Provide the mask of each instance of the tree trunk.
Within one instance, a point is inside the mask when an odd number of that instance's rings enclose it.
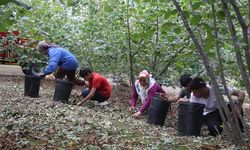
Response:
[[[218,65],[220,72],[220,77],[222,81],[223,86],[226,92],[226,94],[229,100],[231,108],[235,108],[236,106],[233,101],[231,95],[230,96],[229,92],[225,78],[224,71],[223,62],[222,64],[223,60],[220,52],[220,49],[218,41],[219,40],[218,37],[218,31],[217,24],[216,11],[213,3],[212,5],[212,9],[214,20],[214,29],[215,41],[215,45],[218,61]],[[241,131],[239,125],[237,112],[235,110],[237,109],[232,109],[235,122],[236,128],[234,129],[237,129],[240,134]],[[229,135],[229,133],[226,134]]]
[[[232,125],[231,119],[229,119],[229,123],[230,123],[228,126],[227,121],[226,122],[225,118],[230,118],[229,114],[230,114],[225,102],[225,101],[221,93],[218,85],[214,75],[212,69],[209,64],[209,60],[207,56],[199,43],[193,32],[188,23],[186,18],[185,17],[184,13],[176,0],[172,0],[183,22],[185,27],[192,39],[194,43],[196,48],[202,59],[208,74],[211,80],[212,86],[213,86],[216,98],[219,105],[223,107],[218,107],[218,108],[221,114],[221,116],[225,115],[227,116],[222,117],[223,122],[225,126],[225,129],[228,130],[228,134],[230,135],[226,136],[235,144],[240,145],[238,144],[242,144],[242,140],[241,133],[238,133],[232,132],[233,130],[230,131],[230,127],[229,125]],[[223,112],[224,110],[225,114]]]
[[[157,15],[156,27],[156,31],[155,35],[156,33],[155,41],[156,39],[155,43],[154,58],[152,64],[152,71],[155,72],[155,70],[157,63],[157,59],[159,51],[158,40],[159,42],[159,18]]]
[[[245,68],[244,65],[241,55],[240,46],[239,48],[238,41],[236,31],[233,24],[231,17],[231,15],[228,8],[227,3],[224,2],[224,0],[221,0],[223,6],[223,10],[225,14],[228,25],[228,28],[231,34],[231,36],[235,50],[237,63],[239,67],[241,74],[242,77],[245,84],[248,95],[250,95],[250,84],[248,76]]]
[[[159,51],[159,45],[158,47],[159,39],[159,18],[158,13],[157,13],[156,24],[155,43],[154,58],[152,64],[152,71],[154,74],[156,70],[155,70],[157,63],[157,59]],[[159,0],[157,2],[157,11],[158,11],[159,8],[158,3],[159,5]]]
[[[130,20],[129,13],[130,15],[129,8],[129,2],[131,1],[127,0],[127,21],[126,19],[127,23],[127,27],[128,33],[127,32],[128,36],[128,50],[129,52],[128,57],[129,63],[130,79],[130,85],[132,86],[134,83],[133,66],[133,56],[132,52],[131,39],[130,23],[129,18]]]
[[[27,10],[28,10],[32,7],[30,6],[29,6],[26,4],[17,0],[13,0],[13,4],[14,2],[15,4],[24,8]]]
[[[248,27],[243,19],[243,18],[239,9],[237,5],[234,0],[231,0],[229,1],[233,7],[235,11],[240,25],[242,29],[242,33],[243,37],[244,45],[242,46],[244,50],[247,64],[248,70],[248,76],[250,76],[250,55],[249,48],[248,33]],[[249,94],[250,92],[250,91],[248,92]]]
[[[248,19],[247,17],[248,21],[250,21],[250,0],[248,0]],[[250,42],[250,28],[248,27],[248,39],[249,41],[247,42]],[[249,24],[248,22],[248,26],[249,26]]]

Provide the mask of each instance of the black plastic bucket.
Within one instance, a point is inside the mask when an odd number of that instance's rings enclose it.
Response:
[[[25,85],[24,96],[37,97],[38,97],[39,93],[41,79],[37,76],[31,75],[25,75]]]
[[[148,116],[147,123],[157,125],[163,126],[170,106],[170,102],[169,102],[165,100],[164,100],[158,96],[154,96],[152,100],[150,105],[149,112]]]
[[[183,136],[199,136],[200,134],[201,129],[203,121],[203,112],[205,105],[203,104],[187,102],[179,102],[178,113],[178,135]]]
[[[54,94],[53,99],[55,101],[68,102],[72,89],[72,88],[74,84],[72,82],[65,80],[57,79],[56,82]]]

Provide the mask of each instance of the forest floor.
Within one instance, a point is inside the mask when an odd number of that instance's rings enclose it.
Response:
[[[172,110],[168,113],[167,118],[163,127],[146,124],[147,116],[142,116],[137,119],[133,118],[131,113],[128,111],[130,95],[130,88],[122,85],[113,86],[113,92],[109,101],[109,105],[101,106],[96,103],[91,102],[87,103],[82,106],[75,106],[76,102],[80,100],[75,94],[80,91],[81,87],[75,87],[72,92],[69,104],[65,104],[52,101],[54,90],[54,80],[42,80],[38,99],[24,96],[24,76],[0,76],[1,83],[0,88],[0,149],[12,150],[27,149],[25,150],[48,149],[70,149],[74,150],[81,149],[87,149],[91,150],[100,149],[139,149],[143,150],[150,149],[163,149],[191,150],[200,149],[206,150],[229,149],[242,149],[242,147],[237,147],[233,145],[222,136],[215,137],[207,136],[207,128],[203,126],[201,136],[197,137],[177,136],[177,126],[178,118],[177,111],[178,103],[172,105]],[[250,125],[250,119],[249,115],[245,115],[245,121]],[[245,114],[249,114],[250,110],[245,108]]]

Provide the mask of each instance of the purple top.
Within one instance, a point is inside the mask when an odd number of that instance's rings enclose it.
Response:
[[[139,110],[142,113],[149,107],[153,97],[155,96],[157,92],[161,93],[165,93],[165,92],[159,84],[155,83],[150,89],[147,94],[147,96],[144,102]],[[135,88],[135,86],[133,86],[132,91],[133,93],[131,99],[131,106],[136,106],[136,102],[138,97],[138,94]]]

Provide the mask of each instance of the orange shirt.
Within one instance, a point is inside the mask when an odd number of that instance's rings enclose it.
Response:
[[[91,88],[96,88],[100,94],[104,96],[105,97],[109,98],[111,94],[112,90],[112,88],[110,84],[109,83],[106,78],[97,73],[93,73],[89,81],[89,88],[91,91]]]

